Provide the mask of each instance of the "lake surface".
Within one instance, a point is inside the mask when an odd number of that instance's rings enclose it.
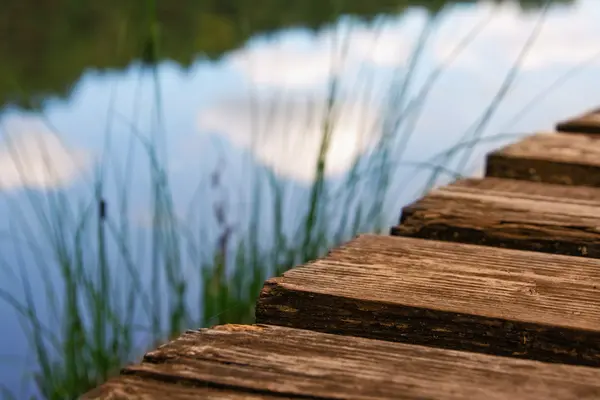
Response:
[[[60,303],[63,281],[53,244],[47,239],[43,215],[53,215],[55,224],[64,222],[75,236],[79,210],[94,200],[94,179],[103,174],[102,198],[106,199],[109,218],[116,215],[133,231],[145,235],[155,222],[150,162],[143,143],[152,142],[163,173],[168,176],[174,213],[196,232],[208,260],[227,231],[244,238],[253,216],[260,215],[259,241],[267,247],[275,243],[274,221],[280,218],[284,237],[293,239],[306,213],[323,140],[323,121],[331,109],[335,115],[324,171],[325,186],[332,193],[341,192],[356,160],[370,160],[386,129],[396,132],[394,121],[402,119],[401,129],[415,128],[411,137],[395,135],[394,172],[381,211],[385,227],[397,221],[401,207],[421,194],[431,170],[422,165],[457,142],[476,124],[497,95],[528,40],[532,43],[519,63],[518,74],[491,119],[481,126],[480,137],[511,133],[517,136],[550,129],[559,120],[600,104],[597,83],[600,77],[600,2],[592,0],[555,1],[544,14],[541,1],[510,2],[352,1],[324,3],[315,1],[204,1],[140,7],[138,2],[110,1],[84,6],[76,2],[9,1],[0,19],[0,175],[1,289],[23,299],[22,275],[27,277],[42,320],[60,336],[61,321],[51,316],[45,285],[51,282]],[[0,301],[4,333],[0,348],[0,383],[15,393],[30,393],[30,382],[21,383],[36,367],[14,308]],[[513,139],[502,138],[481,143],[468,158],[456,157],[445,167],[466,174],[481,174],[484,153]],[[402,111],[429,81],[438,65],[447,65],[431,88],[418,118],[413,120]],[[190,312],[199,310],[200,277],[181,271],[188,283]],[[274,182],[282,196],[279,217],[273,213],[273,187],[266,183],[259,202],[254,195],[258,179]],[[332,194],[330,208],[342,210],[329,216],[336,225],[346,211]],[[344,194],[372,202],[368,181],[359,193]],[[145,277],[145,256],[152,250],[144,247],[136,266]],[[472,38],[455,59],[452,54],[466,37]],[[359,179],[374,181],[380,177],[373,171]],[[410,68],[416,47],[420,48],[417,66]],[[124,191],[130,205],[128,209],[119,208]],[[114,267],[117,282],[126,267]],[[437,185],[448,181],[453,175],[442,175]],[[404,76],[410,76],[402,98]],[[72,237],[66,248],[75,251]],[[336,101],[327,108],[333,92]]]

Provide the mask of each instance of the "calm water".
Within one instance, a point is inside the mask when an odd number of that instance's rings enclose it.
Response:
[[[68,2],[38,2],[10,1],[0,17],[0,127],[4,136],[0,146],[0,184],[3,200],[0,210],[2,264],[29,276],[42,314],[47,311],[42,291],[44,281],[59,281],[55,262],[49,261],[44,275],[30,260],[34,250],[51,260],[50,248],[25,242],[18,224],[29,220],[30,239],[40,235],[40,225],[26,199],[45,193],[67,193],[73,207],[90,197],[93,177],[108,164],[105,196],[113,213],[123,171],[133,171],[127,186],[132,207],[125,215],[136,231],[150,227],[152,210],[147,162],[139,138],[161,134],[158,147],[173,189],[175,210],[192,225],[205,227],[207,248],[213,247],[218,235],[212,204],[226,202],[228,223],[235,229],[245,226],[252,209],[250,175],[273,175],[285,189],[284,224],[287,234],[293,235],[298,223],[298,210],[307,200],[321,141],[321,121],[331,76],[339,80],[340,117],[334,129],[326,170],[327,183],[333,188],[342,181],[357,155],[370,153],[384,110],[380,99],[408,67],[411,52],[432,12],[421,7],[399,8],[394,1],[348,1],[339,9],[314,1],[278,2],[208,1],[157,10],[160,22],[158,53],[153,53],[148,36],[149,9],[130,2],[102,2],[94,10]],[[490,104],[539,19],[541,2],[461,2],[446,7],[438,14],[407,92],[416,95],[436,66],[445,63],[455,47],[476,26],[483,27],[467,48],[449,65],[434,86],[401,160],[406,163],[424,162],[457,141]],[[555,2],[546,15],[542,29],[522,63],[517,79],[485,131],[486,136],[502,133],[526,134],[552,128],[555,121],[600,104],[597,84],[600,73],[600,2],[593,0]],[[20,391],[22,378],[33,366],[21,328],[13,309],[0,301],[3,339],[0,343],[0,382],[13,391]],[[425,172],[406,165],[393,177],[396,196],[387,203],[384,211],[390,224],[396,220],[401,206],[418,195],[424,184]],[[478,147],[463,172],[479,174],[485,152],[506,142],[494,140]],[[19,277],[7,272],[0,274],[0,287],[20,296]],[[144,63],[158,54],[157,68],[151,69]],[[58,322],[49,318],[48,326],[58,328]],[[261,212],[269,219],[268,204]],[[221,179],[215,183],[215,170]]]

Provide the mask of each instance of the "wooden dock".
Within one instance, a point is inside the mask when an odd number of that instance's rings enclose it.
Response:
[[[600,109],[557,123],[557,132],[539,133],[488,155],[485,179],[462,179],[432,192],[404,208],[398,225],[391,228],[391,235],[362,235],[314,261],[266,281],[256,307],[256,325],[226,325],[186,332],[181,337],[146,354],[141,364],[125,367],[120,375],[81,397],[87,399],[361,399],[600,399]]]

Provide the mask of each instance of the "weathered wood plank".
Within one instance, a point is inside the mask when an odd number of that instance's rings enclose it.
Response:
[[[563,201],[567,202],[573,200],[583,200],[582,204],[586,204],[585,201],[591,201],[591,203],[586,203],[600,206],[600,188],[554,184],[508,179],[489,177],[484,178],[467,178],[457,180],[451,184],[440,188],[440,190],[460,190],[464,188],[492,191],[500,193],[504,196],[534,198],[538,196],[543,199],[556,198],[551,201]]]
[[[523,358],[552,362],[600,366],[600,260],[503,249],[419,239],[365,235],[331,252],[328,257],[289,271],[281,277],[267,281],[258,301],[256,316],[258,322],[318,331]]]
[[[556,127],[558,131],[568,132],[572,132],[596,134],[600,134],[600,108],[597,108],[575,117],[564,121],[559,122]]]
[[[557,184],[600,187],[600,136],[568,133],[549,133],[533,135],[519,142],[503,148],[488,155],[486,166],[486,176],[493,177],[517,179]]]
[[[294,397],[287,397],[263,394],[258,394],[242,391],[222,389],[201,385],[194,385],[178,383],[176,379],[175,380],[167,381],[133,375],[125,375],[112,379],[81,397],[81,400],[170,400],[190,400],[203,399],[236,400],[260,400],[291,399]]]
[[[124,377],[109,384],[113,391],[100,396],[86,396],[87,399],[119,399],[112,394],[126,393],[130,390],[142,390],[135,393],[138,399],[189,399],[188,394],[198,389],[198,397],[226,399],[255,399],[279,396],[287,398],[336,399],[491,399],[597,399],[600,395],[600,369],[551,364],[471,353],[319,333],[273,326],[226,326],[188,332],[176,340],[146,355],[144,362],[139,365],[126,368]],[[158,397],[152,389],[167,394],[167,387],[174,391],[163,397]],[[165,387],[153,388],[160,382],[165,382]]]
[[[433,191],[403,209],[400,224],[392,229],[391,234],[399,236],[406,236],[536,251],[558,254],[600,258],[600,188],[554,185],[494,178],[462,180]]]

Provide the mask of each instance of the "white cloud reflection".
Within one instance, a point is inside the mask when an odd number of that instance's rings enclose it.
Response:
[[[76,179],[90,167],[91,163],[90,155],[85,151],[80,149],[68,149],[42,122],[31,117],[13,118],[5,121],[2,127],[2,141],[0,145],[0,189],[7,190],[25,187],[40,189],[56,188],[67,185]]]
[[[481,74],[486,72],[490,74],[495,73],[500,69],[504,70],[513,63],[540,18],[540,12],[523,13],[519,6],[509,2],[498,5],[482,2],[475,8],[457,8],[452,11],[438,33],[433,49],[436,61],[440,62],[447,56],[453,45],[468,33],[471,27],[482,21],[489,19],[484,28],[478,36],[461,55],[454,67],[476,70]],[[572,6],[551,8],[544,18],[542,28],[534,43],[521,65],[523,71],[532,71],[563,66],[571,66],[585,61],[599,52],[600,26],[597,22],[600,18],[600,9],[597,3],[592,0],[575,2]]]
[[[336,25],[336,30],[326,29],[315,35],[298,30],[280,34],[276,40],[256,40],[250,45],[232,54],[228,59],[229,65],[250,85],[255,85],[260,124],[264,133],[258,142],[251,139],[253,122],[249,104],[243,90],[203,111],[199,117],[201,131],[223,134],[238,146],[252,151],[258,160],[284,176],[302,180],[311,180],[320,143],[321,131],[319,124],[322,107],[316,107],[310,116],[305,101],[299,100],[310,96],[323,98],[329,79],[333,73],[339,77],[344,96],[356,97],[357,86],[368,87],[378,100],[392,86],[393,69],[405,66],[426,19],[423,11],[411,11],[401,17],[382,20],[374,24],[365,24],[346,19]],[[422,118],[417,127],[419,134],[410,150],[427,153],[437,146],[448,145],[476,119],[493,98],[539,18],[539,11],[524,12],[514,3],[481,2],[467,7],[457,6],[447,12],[432,34],[421,63],[408,91],[415,94],[431,70],[447,60],[448,56],[474,27],[485,22],[485,26],[452,64],[433,92],[425,114],[436,118]],[[571,68],[588,60],[600,51],[600,8],[597,1],[582,0],[569,7],[554,7],[547,13],[541,33],[524,61],[516,84],[511,89],[511,97],[488,129],[494,133],[504,128],[503,123],[525,106],[525,102]],[[355,155],[366,151],[368,144],[362,143],[360,138],[376,138],[364,129],[363,118],[373,125],[382,111],[372,106],[363,109],[364,116],[357,115],[353,106],[344,106],[344,115],[336,128],[330,153],[328,175],[335,175],[347,171]],[[578,90],[582,93],[567,104],[559,97],[544,104],[548,109],[557,108],[568,114],[572,108],[581,109],[593,101],[591,92]],[[332,64],[332,44],[341,31],[350,35],[348,51],[343,64]],[[545,115],[533,113],[534,117],[522,120],[521,126],[545,126],[553,123],[561,115]],[[265,94],[280,91],[284,93],[271,119],[267,121],[271,106],[264,100]],[[371,80],[366,80],[358,71],[367,68]],[[573,91],[587,84],[580,82],[571,87]]]
[[[316,102],[297,97],[286,96],[279,99],[262,98],[253,108],[248,100],[241,97],[222,101],[200,113],[198,120],[200,131],[206,134],[217,133],[228,137],[234,145],[246,149],[252,149],[254,157],[262,164],[273,169],[279,176],[306,182],[312,181],[323,136],[323,121],[326,107],[323,106],[323,100]],[[334,125],[326,165],[326,176],[333,176],[347,171],[358,154],[362,154],[374,143],[376,136],[368,133],[379,131],[377,114],[368,107],[345,101],[339,108],[339,117]]]
[[[357,65],[366,65],[376,68],[401,66],[405,64],[426,20],[424,12],[410,11],[402,17],[383,21],[369,25],[350,20],[337,24],[335,29],[327,29],[313,36],[295,31],[284,33],[276,40],[257,40],[247,47],[232,54],[229,59],[231,65],[251,83],[261,86],[284,86],[288,88],[305,88],[324,83],[331,74],[353,74]],[[484,28],[461,54],[452,68],[466,69],[485,75],[492,76],[504,71],[513,63],[539,18],[539,12],[523,13],[519,6],[511,2],[496,4],[489,2],[481,2],[467,7],[456,7],[448,11],[442,18],[441,23],[434,31],[425,54],[429,67],[444,62],[449,54],[473,27],[489,19]],[[528,71],[583,62],[599,51],[600,33],[600,9],[594,0],[578,1],[570,7],[555,7],[547,13],[541,33],[522,64],[522,69]],[[338,37],[337,50],[339,56],[341,45],[338,38],[349,34],[350,42],[344,68],[332,64],[332,44]]]
[[[310,85],[322,83],[332,73],[338,72],[331,64],[331,52],[323,42],[315,41],[293,41],[289,44],[285,40],[264,46],[251,46],[232,54],[229,59],[230,65],[255,85],[268,86],[284,86],[294,88],[302,88]]]
[[[260,86],[285,86],[286,88],[301,89],[325,83],[329,77],[334,75],[343,76],[354,74],[358,66],[366,64],[377,67],[394,67],[405,64],[412,47],[412,40],[422,23],[422,12],[409,12],[411,18],[383,22],[375,28],[371,25],[358,24],[354,21],[349,24],[339,22],[336,29],[327,29],[314,36],[293,31],[281,34],[278,40],[257,41],[234,53],[228,58],[231,66],[245,77],[250,83]]]

